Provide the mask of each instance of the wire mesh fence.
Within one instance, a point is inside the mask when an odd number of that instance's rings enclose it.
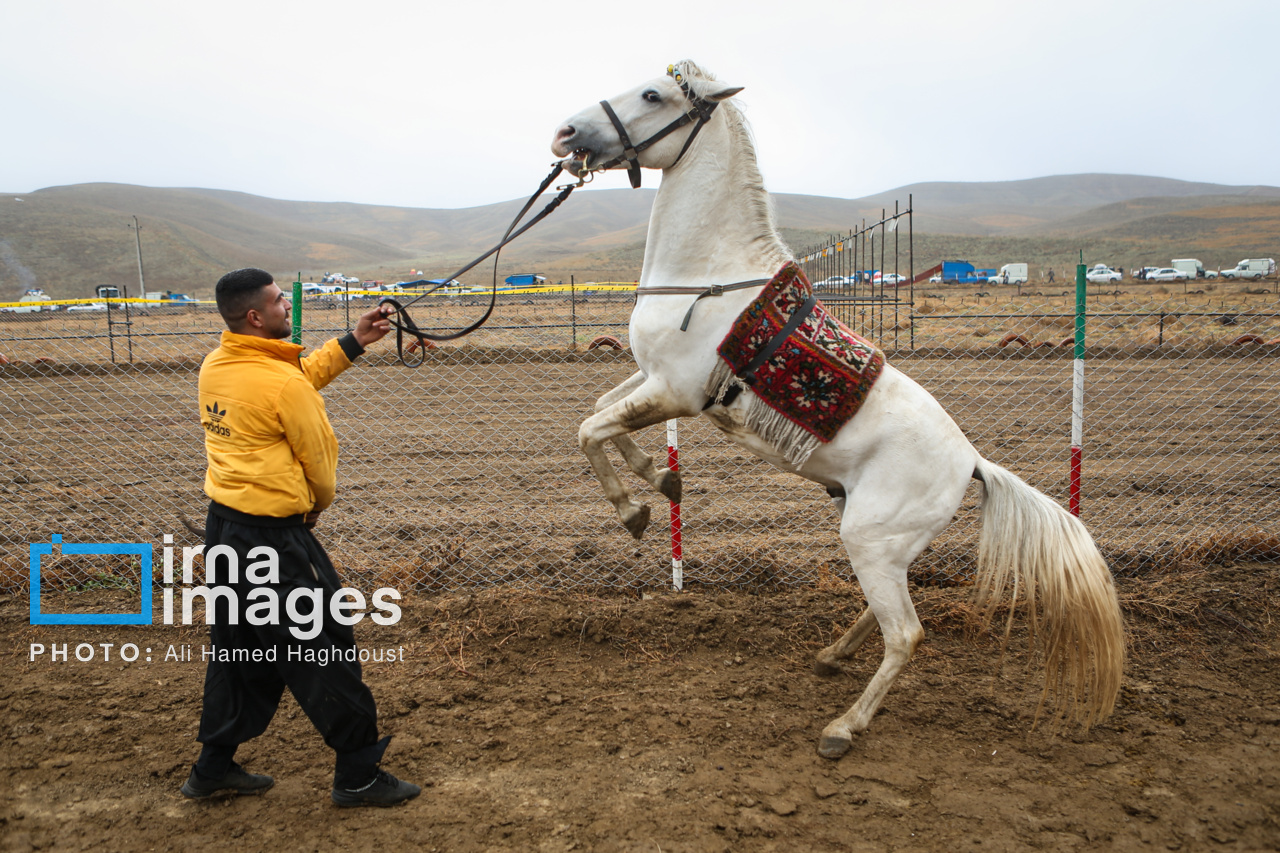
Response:
[[[328,413],[341,442],[338,497],[317,531],[349,580],[434,590],[501,584],[532,587],[645,588],[669,585],[672,563],[664,500],[627,472],[628,484],[654,506],[654,521],[643,542],[632,541],[618,522],[577,447],[577,429],[599,396],[635,372],[626,330],[634,293],[583,287],[501,297],[493,322],[460,343],[431,349],[418,370],[405,368],[380,344],[324,391]],[[1197,284],[1193,287],[1138,284],[1090,291],[1082,515],[1117,572],[1135,572],[1230,542],[1270,542],[1280,517],[1280,306],[1273,282]],[[218,344],[222,323],[210,305],[133,309],[127,327],[115,311],[0,313],[0,413],[5,429],[0,486],[0,581],[9,591],[26,588],[31,543],[49,543],[54,533],[76,542],[200,543],[180,519],[203,525],[205,456],[195,394],[200,360]],[[893,364],[933,393],[984,455],[1066,503],[1071,385],[1073,293],[1037,282],[1017,287],[917,286],[913,300],[899,288],[823,295],[832,311],[882,346]],[[814,583],[852,575],[837,535],[837,517],[823,489],[757,460],[698,418],[680,425],[684,584],[759,586]],[[978,488],[974,485],[953,523],[912,568],[917,581],[953,582],[966,576],[976,555]],[[46,583],[69,588],[115,585],[137,567],[54,553],[41,569]],[[372,303],[306,299],[303,343],[310,348],[343,331]],[[488,296],[440,297],[414,317],[438,330],[461,327],[481,312]],[[640,445],[661,459],[666,433],[657,426],[639,434]]]

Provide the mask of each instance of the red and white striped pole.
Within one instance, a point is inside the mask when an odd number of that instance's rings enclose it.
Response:
[[[680,504],[675,502],[670,502],[670,519],[672,566],[672,588],[679,592],[683,586],[683,571]],[[668,461],[668,467],[673,471],[678,471],[678,419],[671,419],[666,422]]]
[[[1081,251],[1080,262],[1077,267],[1076,282],[1075,343],[1073,370],[1071,449],[1069,491],[1069,510],[1075,517],[1080,515],[1084,391],[1086,284],[1086,269]]]

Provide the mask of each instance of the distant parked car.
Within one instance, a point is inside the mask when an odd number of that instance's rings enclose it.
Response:
[[[933,283],[935,284],[942,283],[943,280],[941,272],[930,277],[928,280],[929,283]]]
[[[1086,274],[1087,281],[1091,283],[1109,283],[1121,281],[1123,277],[1122,273],[1102,265],[1097,265]]]
[[[881,280],[882,284],[887,285],[898,285],[908,283],[908,277],[894,273],[886,273],[882,275]]]
[[[814,286],[819,289],[828,289],[841,288],[853,283],[852,279],[844,276],[831,276],[816,283]]]
[[[1147,281],[1159,281],[1163,282],[1172,281],[1185,281],[1189,278],[1186,272],[1172,268],[1160,268],[1147,274]]]
[[[85,303],[68,306],[67,312],[90,311],[103,311],[107,310],[107,303],[94,302],[92,303]]]

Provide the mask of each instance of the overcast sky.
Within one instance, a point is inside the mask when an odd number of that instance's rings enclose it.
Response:
[[[857,197],[916,182],[1009,180],[1083,172],[1134,173],[1217,183],[1280,185],[1280,110],[1276,98],[1280,4],[1277,0],[776,0],[580,3],[330,0],[8,0],[0,5],[0,193],[93,181],[225,189],[287,199],[455,208],[525,197],[548,170],[552,133],[565,117],[660,74],[671,61],[689,57],[745,91],[738,96],[755,130],[765,182],[771,191]],[[596,186],[628,186],[622,172]]]

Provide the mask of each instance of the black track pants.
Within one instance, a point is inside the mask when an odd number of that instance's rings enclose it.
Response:
[[[211,641],[216,650],[252,652],[274,650],[274,661],[208,659],[198,740],[205,745],[205,755],[224,756],[227,763],[236,746],[263,733],[273,717],[286,685],[328,745],[338,753],[338,777],[368,778],[386,746],[377,742],[376,704],[363,681],[360,660],[344,661],[333,651],[355,649],[354,628],[334,621],[329,612],[329,598],[343,586],[330,560],[300,516],[284,519],[251,516],[214,504],[206,517],[205,554],[216,545],[228,545],[239,555],[239,581],[227,584],[225,560],[215,560],[218,584],[233,588],[239,603],[239,624],[231,624],[227,601],[219,599],[215,606],[216,617],[211,629]],[[289,630],[292,623],[286,605],[291,591],[322,589],[323,624],[317,636],[302,640]],[[279,625],[250,625],[245,618],[254,589],[272,588],[279,603]],[[248,553],[259,545],[274,548],[280,558],[278,583],[249,583],[244,569],[262,558]],[[327,663],[304,660],[308,648],[323,655]],[[312,602],[304,599],[299,609],[308,613]],[[309,620],[297,627],[311,629]]]

